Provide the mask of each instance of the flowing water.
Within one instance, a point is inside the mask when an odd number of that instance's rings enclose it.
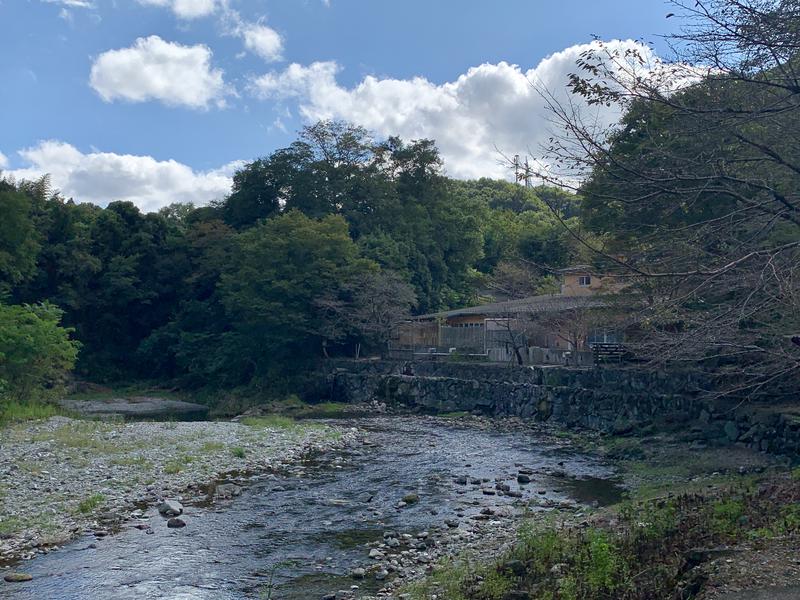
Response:
[[[354,582],[346,576],[352,568],[367,563],[368,543],[381,538],[385,529],[411,533],[438,527],[460,512],[467,518],[483,509],[521,501],[508,496],[486,496],[475,486],[461,486],[453,481],[458,475],[504,481],[527,497],[602,503],[615,500],[620,491],[608,480],[614,474],[596,458],[566,450],[547,436],[529,431],[504,431],[465,426],[443,420],[418,417],[392,417],[360,420],[355,424],[368,432],[369,445],[318,458],[304,466],[301,474],[256,478],[244,487],[241,497],[207,506],[185,506],[185,529],[169,529],[154,509],[148,513],[153,534],[132,527],[105,538],[86,537],[20,566],[35,578],[27,584],[0,585],[0,598],[85,600],[90,599],[168,599],[215,600],[268,597],[267,589],[274,585],[273,600],[314,600],[333,590],[348,588]],[[549,469],[565,471],[567,478],[534,473],[531,485],[519,486],[515,480],[520,466],[538,473]],[[420,502],[398,509],[397,502],[408,493],[418,493]],[[360,581],[362,591],[376,588],[376,582]]]

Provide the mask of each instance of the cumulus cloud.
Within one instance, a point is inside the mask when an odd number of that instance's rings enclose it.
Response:
[[[248,23],[243,26],[239,34],[243,41],[246,48],[263,59],[269,62],[281,60],[282,56],[283,44],[281,36],[273,29],[265,25],[258,23]]]
[[[219,3],[215,0],[138,0],[139,4],[146,5],[170,8],[178,18],[188,20],[209,16],[217,10]]]
[[[17,179],[35,179],[47,173],[51,175],[52,184],[68,197],[72,197],[77,201],[90,202],[103,206],[114,200],[131,201],[144,211],[153,211],[174,202],[192,202],[198,206],[227,195],[230,191],[233,172],[243,165],[244,161],[235,161],[216,169],[205,171],[196,171],[186,165],[173,160],[159,161],[150,156],[144,156],[99,152],[84,153],[68,143],[48,139],[18,153],[27,166],[8,172]]]
[[[582,52],[597,46],[593,43],[573,46],[550,55],[529,70],[504,62],[473,67],[453,81],[436,85],[423,77],[396,79],[367,76],[353,88],[342,87],[335,79],[340,68],[336,62],[316,62],[309,65],[292,64],[280,72],[267,73],[251,81],[251,89],[261,98],[277,100],[298,99],[301,113],[306,120],[341,118],[366,127],[382,135],[398,135],[407,139],[432,138],[436,140],[450,175],[463,178],[486,176],[502,177],[508,174],[507,166],[501,163],[498,149],[509,155],[536,152],[550,135],[549,114],[544,100],[536,88],[547,89],[559,100],[567,99],[568,74],[576,70],[575,62]],[[599,125],[611,124],[619,118],[618,108],[600,106],[592,115]],[[608,47],[635,48],[651,56],[651,50],[632,41],[612,41]]]
[[[138,38],[132,47],[106,51],[98,56],[91,69],[90,85],[107,102],[120,99],[136,102],[155,100],[173,106],[184,106],[197,109],[207,108],[212,103],[223,107],[225,95],[229,92],[223,80],[223,70],[211,68],[212,51],[205,45],[185,46],[163,40],[157,34],[144,38]]]
[[[5,169],[8,165],[8,160],[6,156],[1,152],[0,153],[0,170]]]

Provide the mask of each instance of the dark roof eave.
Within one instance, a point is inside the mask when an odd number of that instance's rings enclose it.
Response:
[[[557,312],[579,308],[597,308],[609,305],[607,300],[597,296],[577,296],[546,295],[542,296],[535,296],[517,300],[495,303],[420,315],[409,319],[413,321],[427,321],[439,318],[450,318],[460,316],[476,315],[499,316],[512,316],[516,314]]]

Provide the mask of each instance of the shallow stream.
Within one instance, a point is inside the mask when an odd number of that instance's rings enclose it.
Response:
[[[240,497],[206,506],[186,506],[185,529],[168,529],[164,520],[152,508],[147,515],[153,534],[132,527],[99,540],[90,535],[20,566],[35,579],[27,584],[0,585],[0,598],[85,600],[90,599],[158,599],[215,600],[270,597],[274,600],[312,600],[355,583],[364,591],[376,590],[380,583],[367,579],[356,582],[347,576],[353,568],[368,563],[368,543],[382,538],[385,529],[411,534],[443,527],[447,518],[468,519],[483,509],[522,504],[527,499],[606,503],[616,500],[620,491],[609,480],[614,474],[596,458],[567,450],[553,438],[527,430],[511,431],[473,427],[441,419],[418,417],[388,417],[345,422],[365,430],[367,444],[334,455],[318,457],[288,475],[259,477],[246,484]],[[506,483],[523,497],[485,495],[477,485],[460,485],[454,480],[462,476]],[[520,468],[533,472],[531,484],[519,485],[516,478]],[[409,493],[418,494],[419,502],[397,509],[398,502]]]

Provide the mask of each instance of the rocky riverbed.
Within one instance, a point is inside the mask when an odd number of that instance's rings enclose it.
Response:
[[[166,498],[197,502],[214,494],[216,481],[233,474],[276,472],[310,454],[343,447],[358,437],[354,429],[318,424],[299,424],[284,420],[256,420],[240,422],[115,422],[79,420],[54,416],[47,421],[11,426],[0,431],[0,564],[33,557],[53,549],[86,532],[100,538],[116,530],[127,520],[143,516],[147,508]],[[235,494],[236,488],[222,488],[218,495]]]
[[[183,503],[185,527],[169,527],[170,511],[142,510],[115,535],[87,537],[21,566],[34,580],[24,583],[8,583],[3,591],[11,598],[54,597],[65,599],[99,597],[150,599],[170,597],[229,599],[266,597],[287,600],[365,597],[397,598],[403,585],[429,572],[440,560],[469,551],[479,557],[511,541],[522,514],[555,509],[579,517],[589,506],[619,495],[611,470],[595,457],[578,452],[568,441],[543,429],[513,421],[392,416],[336,422],[333,431],[345,431],[337,449],[319,454],[278,473],[231,478],[211,502]],[[149,498],[175,494],[159,482],[143,494]],[[318,440],[313,431],[291,435]],[[104,514],[92,512],[92,520]],[[171,424],[148,424],[168,428]]]

